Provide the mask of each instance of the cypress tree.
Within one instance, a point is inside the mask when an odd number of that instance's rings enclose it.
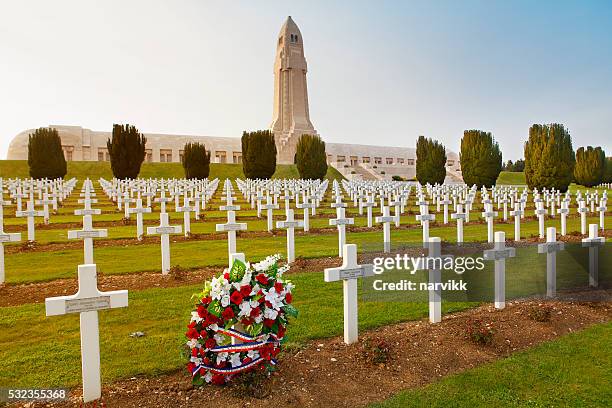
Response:
[[[185,171],[185,178],[190,179],[204,179],[208,178],[210,170],[210,161],[211,153],[207,152],[204,144],[188,142],[190,143],[185,144],[182,164]]]
[[[446,176],[446,170],[445,166],[446,162],[446,154],[444,146],[438,142],[420,135],[417,142],[416,155],[417,153],[416,172],[416,177],[420,184],[442,184]]]
[[[502,167],[502,155],[498,144],[494,139],[491,133],[478,130],[466,130],[461,141],[460,161],[463,178],[465,183],[469,186],[475,185],[479,187],[490,187],[495,184]],[[508,165],[513,166],[510,160]]]
[[[606,162],[605,154],[600,146],[595,148],[588,146],[587,148],[581,147],[576,151],[576,162],[574,170],[574,180],[579,184],[588,187],[593,187],[603,182],[605,172]]]
[[[612,183],[612,157],[607,157],[606,160],[606,166],[604,174],[603,181],[605,183]]]
[[[524,147],[526,181],[530,189],[555,188],[565,192],[572,181],[575,162],[575,155],[572,146],[570,133],[560,124],[541,125],[535,124],[529,129],[529,138]]]
[[[135,179],[138,175],[145,156],[146,137],[141,134],[136,127],[128,124],[124,125],[114,124],[112,132],[112,138],[107,141],[107,147],[109,154],[111,163],[111,167],[114,177],[121,179]]]
[[[301,179],[323,179],[327,172],[327,167],[325,147],[325,143],[319,136],[306,134],[302,135],[297,144],[295,162]]]
[[[267,130],[249,132],[243,132],[242,141],[242,149],[243,169],[245,177],[252,179],[270,179],[276,170],[276,156],[277,152],[274,135],[271,131]]]
[[[50,179],[63,178],[67,172],[67,165],[61,144],[61,140],[56,129],[46,128],[38,128],[34,133],[29,135],[28,146],[28,161],[30,178],[41,179],[45,178]]]

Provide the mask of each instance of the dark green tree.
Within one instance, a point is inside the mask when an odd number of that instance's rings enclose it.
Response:
[[[604,183],[612,183],[612,157],[607,157],[606,160],[606,167],[603,180]]]
[[[30,178],[41,179],[45,178],[50,179],[63,178],[67,172],[67,164],[64,155],[59,135],[56,129],[48,128],[38,128],[34,133],[29,135],[28,148],[28,161]]]
[[[525,162],[523,159],[519,159],[514,163],[513,170],[509,170],[511,171],[518,172],[523,172],[525,169]]]
[[[245,177],[252,179],[270,179],[276,170],[276,156],[277,152],[274,135],[270,130],[259,130],[261,131],[243,132],[242,141],[242,150],[243,170]]]
[[[593,187],[603,182],[606,168],[606,159],[604,151],[599,147],[594,148],[589,145],[587,148],[581,147],[576,151],[576,162],[574,170],[574,180],[579,184],[588,187]]]
[[[209,176],[210,168],[210,159],[211,155],[210,152],[206,151],[205,145],[195,142],[190,142],[185,144],[182,164],[185,171],[185,178],[190,179],[205,179]]]
[[[136,127],[128,124],[124,125],[114,124],[112,132],[112,138],[107,141],[107,147],[109,154],[111,163],[111,167],[114,177],[121,179],[135,179],[138,175],[145,156],[146,137],[141,134]]]
[[[297,143],[296,152],[296,165],[301,179],[318,179],[322,180],[325,176],[327,172],[327,162],[325,148],[325,142],[317,135],[313,135],[303,134]]]
[[[442,184],[446,176],[446,170],[445,166],[446,162],[446,152],[444,146],[438,142],[420,135],[417,142],[416,155],[417,153],[416,172],[416,177],[420,184]]]
[[[490,187],[495,184],[502,167],[502,155],[498,144],[494,139],[491,133],[478,130],[466,130],[461,141],[460,161],[463,178],[465,183],[469,186],[475,185],[479,187]],[[511,165],[511,161],[507,164]]]
[[[526,181],[530,189],[555,188],[565,192],[572,181],[575,162],[575,155],[572,146],[571,137],[568,130],[561,124],[554,124],[546,125],[534,124],[529,131],[529,140],[524,144],[525,171]]]
[[[508,160],[507,162],[502,165],[502,171],[508,171],[512,172],[514,168],[514,164],[513,164],[512,160]]]

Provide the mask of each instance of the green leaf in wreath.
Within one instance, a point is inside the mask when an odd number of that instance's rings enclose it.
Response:
[[[298,311],[294,306],[290,304],[286,304],[283,308],[286,314],[293,317],[298,317]]]
[[[263,323],[254,323],[252,324],[245,327],[247,328],[245,328],[248,334],[250,334],[252,336],[256,336],[260,334],[263,328]]]
[[[241,281],[245,274],[246,270],[246,265],[241,261],[237,259],[235,259],[232,265],[231,269],[229,273],[230,279],[230,281],[234,282],[238,282]]]
[[[213,301],[212,301],[207,309],[209,313],[213,314],[217,317],[221,317],[223,311],[223,307],[221,305],[219,300],[215,300]]]
[[[201,386],[205,384],[205,380],[204,377],[198,374],[199,375],[194,376],[193,380],[192,381],[193,385],[197,386]]]

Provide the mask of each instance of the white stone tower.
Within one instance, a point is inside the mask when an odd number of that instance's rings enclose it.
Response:
[[[270,128],[274,133],[277,147],[277,163],[288,164],[293,163],[298,139],[304,134],[317,134],[310,120],[309,111],[306,75],[307,71],[307,64],[304,55],[303,38],[299,29],[290,15],[280,30],[274,67],[274,99],[273,118]]]

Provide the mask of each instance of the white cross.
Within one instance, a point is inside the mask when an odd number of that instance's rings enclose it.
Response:
[[[4,225],[3,224],[3,215],[4,211],[3,207],[11,204],[11,201],[6,200],[6,202],[2,197],[2,192],[0,188],[0,226]]]
[[[516,242],[520,241],[520,222],[523,212],[521,209],[521,204],[517,201],[514,206],[514,211],[510,211],[510,216],[511,214],[514,218],[514,239]]]
[[[354,218],[345,218],[345,209],[340,207],[337,211],[338,214],[336,219],[329,219],[329,225],[336,225],[338,230],[339,247],[339,256],[343,256],[343,249],[346,242],[346,225],[350,225],[354,224]]]
[[[494,264],[495,308],[498,309],[505,309],[505,259],[507,258],[514,257],[516,253],[515,248],[505,246],[505,232],[499,231],[495,233],[495,242],[494,249],[484,251],[484,260],[493,260]]]
[[[2,224],[0,221],[0,284],[4,283],[5,281],[4,243],[9,242],[14,242],[21,241],[21,233],[7,233],[3,232]]]
[[[137,218],[136,217],[137,231],[137,238],[139,241],[143,239],[143,232],[144,234],[143,225],[143,213],[151,213],[151,208],[147,207],[143,207],[141,198],[136,199],[136,200],[136,207],[130,208],[130,213],[135,213]]]
[[[568,207],[568,201],[564,200],[561,203],[561,208],[556,211],[561,215],[561,235],[564,236],[566,235],[566,223],[567,215],[568,215],[570,211]]]
[[[385,253],[390,253],[391,249],[390,223],[395,221],[395,217],[391,216],[389,207],[385,206],[383,209],[383,215],[375,218],[377,223],[383,223],[383,245]]]
[[[216,232],[227,232],[228,247],[228,251],[229,267],[231,268],[233,262],[230,254],[236,253],[236,231],[245,230],[247,229],[247,223],[236,223],[235,212],[231,210],[227,212],[227,223],[223,224],[216,224]]]
[[[598,224],[589,224],[589,237],[582,239],[582,245],[589,248],[589,285],[592,287],[598,287],[598,247],[603,246],[605,242],[605,238],[598,236]]]
[[[107,229],[93,229],[92,220],[92,215],[83,215],[83,230],[78,230],[68,231],[68,239],[82,239],[84,243],[84,264],[94,264],[93,251],[93,238],[106,237],[107,235]]]
[[[176,212],[181,212],[183,213],[184,225],[184,236],[188,238],[191,232],[190,227],[190,212],[194,212],[195,211],[194,207],[189,206],[189,200],[186,196],[184,199],[184,205],[181,207],[176,207]]]
[[[427,247],[430,240],[429,235],[429,222],[435,220],[435,214],[428,214],[428,205],[421,205],[421,214],[416,215],[416,220],[420,221],[422,226],[423,242],[423,247]]]
[[[486,219],[487,225],[487,238],[488,242],[493,242],[493,222],[494,218],[499,214],[497,212],[492,210],[492,205],[489,203],[485,203],[485,210],[486,211],[482,212],[482,217]]]
[[[287,209],[287,219],[283,221],[277,221],[276,226],[278,228],[282,228],[287,230],[287,262],[292,263],[295,259],[295,250],[294,233],[294,229],[303,227],[303,221],[294,221],[294,214],[293,209]]]
[[[448,224],[449,209],[448,205],[452,203],[451,202],[448,198],[448,196],[446,193],[444,196],[444,200],[440,202],[443,204],[443,218],[444,224]]]
[[[605,213],[607,210],[606,201],[602,199],[600,202],[600,206],[596,208],[598,212],[599,210],[600,220],[599,222],[600,228],[603,232],[604,228]]]
[[[155,198],[153,202],[157,202],[161,204],[161,208],[160,212],[162,213],[166,213],[166,204],[172,201],[172,199],[165,196],[165,190],[161,190],[161,195],[159,198]]]
[[[555,297],[556,293],[556,252],[564,250],[564,243],[556,240],[556,229],[550,226],[547,230],[547,239],[546,243],[538,244],[538,253],[543,253],[547,254],[547,290],[546,295],[549,299]]]
[[[324,282],[343,281],[343,287],[344,335],[344,342],[349,345],[358,341],[358,294],[357,279],[374,275],[372,264],[361,265],[357,264],[357,246],[354,244],[347,244],[343,246],[343,263],[341,267],[331,268],[324,269]]]
[[[544,218],[547,213],[543,206],[543,202],[542,201],[538,201],[537,203],[536,201],[537,208],[535,211],[535,215],[536,215],[538,219],[539,233],[539,237],[540,239],[544,238]]]
[[[372,196],[368,196],[368,201],[363,203],[362,206],[367,208],[367,225],[370,229],[372,226],[372,208],[376,205],[374,201]]]
[[[581,221],[581,234],[584,235],[587,233],[587,222],[586,217],[588,210],[583,200],[579,200],[578,202],[579,206],[578,210],[577,210],[580,215]]]
[[[36,211],[34,208],[34,202],[30,200],[27,203],[27,211],[16,211],[16,217],[27,217],[27,231],[28,241],[35,241],[35,230],[34,217],[44,216],[44,213],[41,211]]]
[[[457,243],[463,243],[463,223],[466,218],[466,214],[463,211],[463,205],[461,204],[457,204],[457,209],[456,213],[451,214],[451,219],[456,219],[457,225]]]
[[[130,217],[130,210],[129,212],[130,207],[130,203],[136,202],[135,201],[135,199],[131,198],[129,192],[125,191],[127,192],[124,192],[124,196],[123,201],[125,205],[124,206],[124,217],[127,219],[131,218]]]
[[[429,319],[431,323],[437,323],[441,322],[442,297],[441,280],[441,266],[444,262],[445,258],[451,257],[451,255],[441,255],[441,239],[438,237],[430,237],[427,243],[428,255],[427,259],[431,259],[433,261],[428,269],[428,284],[429,288],[428,292],[429,302]],[[441,259],[443,262],[436,262],[436,259]],[[420,268],[426,267],[428,265],[422,265],[422,263]]]
[[[46,191],[44,194],[44,198],[40,200],[37,200],[36,204],[43,205],[43,216],[44,224],[48,225],[49,223],[49,206],[51,203],[52,205],[55,200],[53,199],[49,199],[48,194]]]
[[[170,270],[170,244],[169,235],[174,234],[181,233],[182,229],[181,226],[171,226],[169,223],[169,218],[168,213],[160,213],[160,225],[153,227],[147,227],[147,235],[161,235],[161,252],[162,270],[162,274],[168,274]]]
[[[304,231],[307,232],[309,231],[309,209],[314,209],[316,205],[312,202],[311,202],[309,197],[304,197],[303,202],[299,204],[296,204],[296,208],[304,209],[303,210],[303,219]]]
[[[261,209],[262,209],[266,210],[267,222],[267,229],[270,233],[273,229],[273,210],[275,209],[279,209],[279,205],[277,204],[272,203],[272,197],[268,194],[266,204],[262,204],[260,205]]]
[[[86,264],[78,266],[78,277],[79,287],[76,295],[45,298],[46,316],[64,315],[70,313],[80,313],[80,321],[81,354],[82,364],[83,396],[84,403],[99,399],[101,395],[100,357],[99,340],[98,310],[128,307],[128,290],[123,290],[103,292],[97,289],[97,273],[95,264]]]

